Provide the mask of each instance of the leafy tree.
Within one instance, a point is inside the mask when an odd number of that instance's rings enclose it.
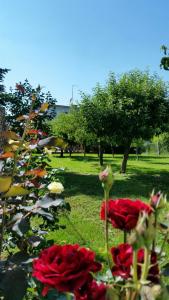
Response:
[[[61,113],[49,123],[51,128],[52,132],[59,137],[63,138],[69,145],[69,149],[70,147],[71,149],[75,142],[74,133],[74,124],[72,119],[70,116],[70,114]],[[63,148],[61,152],[61,157],[63,157]],[[71,151],[70,154],[71,156]]]
[[[110,76],[107,87],[109,98],[115,114],[113,125],[116,130],[116,137],[117,143],[124,146],[124,155],[121,167],[121,172],[124,173],[126,172],[127,161],[131,144],[134,139],[141,139],[147,140],[151,138],[154,134],[158,134],[166,129],[168,121],[169,104],[168,101],[168,86],[156,75],[150,75],[149,72],[142,72],[138,70],[135,70],[124,74],[115,82],[114,74]]]
[[[164,130],[168,121],[169,104],[168,103],[168,88],[164,82],[155,75],[151,75],[147,72],[142,72],[137,70],[122,74],[118,79],[112,72],[109,77],[106,86],[103,88],[98,84],[91,95],[82,94],[82,100],[79,106],[87,125],[88,130],[96,135],[100,149],[100,164],[103,164],[103,149],[108,140],[117,145],[122,145],[124,148],[124,154],[121,167],[121,172],[125,173],[131,145],[134,140],[144,139],[149,140],[154,134],[158,134]]]
[[[161,48],[164,54],[165,55],[161,58],[160,67],[167,71],[169,71],[169,56],[168,47],[167,47],[164,45],[163,44]]]
[[[93,94],[91,95],[82,94],[82,100],[80,104],[79,105],[79,109],[85,121],[87,131],[95,136],[95,140],[97,141],[99,154],[100,165],[103,165],[103,159],[104,147],[107,143],[109,139],[110,135],[110,130],[111,132],[111,137],[112,139],[113,131],[111,127],[113,118],[112,120],[113,113],[111,108],[110,107],[110,103],[108,94],[105,88],[102,88],[98,83],[95,88],[93,90]]]
[[[4,68],[6,69],[4,69],[0,68],[0,93],[4,92],[5,90],[3,83],[4,78],[7,73],[8,73],[9,69]]]
[[[63,113],[58,116],[49,123],[51,127],[53,133],[58,136],[61,137],[68,143],[69,147],[69,151],[70,155],[72,150],[75,145],[82,145],[84,150],[84,155],[85,153],[85,149],[87,145],[90,145],[94,143],[95,137],[94,135],[87,131],[85,121],[78,107],[76,106],[72,106],[69,113],[67,114]]]
[[[6,100],[0,103],[6,107],[7,115],[6,119],[11,128],[14,128],[15,130],[20,132],[20,121],[17,121],[17,117],[21,116],[22,115],[27,115],[29,112],[30,103],[31,95],[37,94],[36,95],[36,97],[34,105],[35,109],[38,109],[42,104],[43,103],[48,103],[49,105],[49,109],[46,113],[41,115],[39,114],[35,122],[35,127],[40,128],[44,131],[49,130],[46,121],[52,119],[55,115],[55,109],[54,111],[56,100],[51,96],[50,92],[44,93],[39,85],[37,88],[33,88],[30,83],[26,80],[22,83],[16,84],[16,88],[6,95]]]

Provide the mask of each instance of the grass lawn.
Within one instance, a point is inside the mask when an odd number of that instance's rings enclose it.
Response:
[[[56,155],[52,156],[52,167],[61,167],[65,168],[65,172],[63,173],[65,192],[65,200],[69,202],[71,206],[71,212],[69,216],[70,223],[65,216],[61,216],[61,223],[66,225],[66,229],[50,233],[49,237],[54,239],[58,243],[77,243],[84,244],[93,249],[104,247],[104,223],[100,220],[99,213],[103,196],[103,192],[98,177],[100,170],[97,156],[92,154],[88,155],[84,158],[82,154],[75,154],[70,158],[66,155],[63,159]],[[113,158],[111,155],[105,155],[105,164],[111,164],[115,175],[115,181],[111,193],[111,198],[128,197],[134,199],[139,198],[144,201],[148,201],[151,192],[154,187],[156,191],[160,190],[163,192],[169,194],[169,157],[162,157],[144,156],[143,154],[137,162],[135,155],[129,157],[127,173],[126,175],[119,174],[120,165],[122,156],[118,155]],[[115,245],[122,241],[122,236],[120,231],[112,229],[110,225],[111,245]],[[82,240],[81,235],[85,241]],[[158,239],[160,240],[160,235]]]

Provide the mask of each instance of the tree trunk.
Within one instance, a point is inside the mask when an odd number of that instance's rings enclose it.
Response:
[[[64,157],[63,153],[64,153],[62,148],[61,147],[60,157],[63,158]]]
[[[159,142],[158,140],[156,145],[157,147],[157,155],[160,156],[160,149]]]
[[[136,159],[139,160],[139,149],[140,148],[136,147]]]
[[[6,138],[4,134],[6,130],[5,117],[5,108],[1,106],[0,107],[0,150],[5,143]]]
[[[69,149],[69,155],[71,158],[72,154],[72,149]]]
[[[83,148],[83,152],[85,158],[86,155],[86,145],[84,143]]]
[[[100,166],[103,166],[103,148],[101,143],[99,141],[99,158]]]
[[[114,147],[112,145],[112,155],[114,159],[115,154]]]
[[[127,163],[130,150],[131,142],[128,142],[125,147],[124,152],[123,158],[121,166],[121,170],[120,173],[126,173]]]

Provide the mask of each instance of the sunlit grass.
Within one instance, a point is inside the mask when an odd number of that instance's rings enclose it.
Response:
[[[69,216],[71,223],[71,225],[65,216],[61,216],[61,223],[66,225],[66,229],[61,230],[51,233],[49,237],[54,239],[58,243],[77,243],[84,244],[94,249],[104,247],[104,225],[99,216],[100,208],[103,196],[103,192],[98,178],[98,174],[101,170],[99,164],[97,155],[90,154],[85,157],[77,153],[70,158],[66,155],[65,159],[58,156],[53,156],[51,163],[52,167],[61,167],[65,168],[65,172],[63,172],[63,177],[65,189],[65,200],[69,202],[71,206],[71,212]],[[115,181],[111,193],[112,198],[122,197],[136,199],[141,199],[144,201],[149,201],[149,197],[152,190],[153,189],[169,194],[169,157],[163,157],[141,156],[138,161],[134,155],[131,156],[128,162],[127,174],[122,176],[119,172],[122,156],[118,155],[113,158],[111,155],[105,155],[105,164],[111,164],[115,175]],[[110,228],[110,243],[117,244],[123,239],[120,231],[115,231]],[[84,242],[80,236],[83,236]]]

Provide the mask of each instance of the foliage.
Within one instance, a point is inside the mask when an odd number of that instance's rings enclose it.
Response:
[[[0,98],[1,96],[1,92],[2,94],[5,90],[3,83],[2,85],[5,75],[11,70],[7,69],[4,69],[0,68]]]
[[[0,295],[6,300],[17,300],[22,299],[26,293],[28,288],[31,288],[32,280],[30,276],[31,272],[31,264],[32,260],[40,249],[54,243],[45,237],[47,233],[55,229],[64,228],[59,223],[58,213],[64,212],[71,208],[65,203],[63,198],[60,194],[63,190],[62,185],[56,182],[58,179],[58,169],[52,170],[49,165],[50,160],[44,148],[48,147],[57,146],[57,138],[53,137],[46,137],[41,128],[36,127],[41,123],[37,120],[39,116],[45,116],[48,107],[48,103],[42,103],[38,108],[36,100],[39,97],[38,88],[26,98],[30,106],[29,111],[25,114],[17,118],[23,122],[22,137],[11,130],[7,130],[4,134],[6,138],[6,142],[0,155],[0,166],[1,170],[0,181],[0,231],[1,235],[0,240],[0,256],[1,260],[0,269]],[[25,92],[24,87],[20,85],[16,88],[24,94]],[[49,183],[53,183],[56,189],[51,189]]]
[[[166,129],[166,125],[168,124],[168,113],[169,109],[168,94],[168,89],[165,83],[155,75],[151,75],[147,72],[142,72],[138,70],[135,70],[130,72],[122,74],[119,78],[116,78],[114,74],[110,75],[106,86],[102,88],[98,84],[90,96],[82,94],[82,101],[79,106],[86,121],[89,131],[95,133],[100,142],[109,138],[114,141],[114,144],[123,145],[124,147],[124,158],[122,163],[121,172],[126,172],[126,166],[131,144],[134,139],[150,139],[154,134],[158,134]]]
[[[164,55],[161,59],[160,66],[162,68],[167,71],[169,70],[169,61],[168,46],[167,48],[164,44],[163,46],[162,44],[161,49],[163,51]]]
[[[33,88],[29,82],[25,79],[24,83],[20,83],[16,84],[16,88],[9,93],[8,94],[4,94],[3,99],[0,99],[0,104],[6,107],[6,115],[7,113],[6,119],[10,127],[22,134],[22,128],[20,125],[21,120],[17,120],[17,116],[28,115],[30,106],[32,99],[30,98],[36,96],[34,100],[34,108],[35,112],[43,103],[48,103],[49,109],[46,109],[43,113],[39,112],[39,113],[34,121],[34,127],[39,128],[43,131],[48,131],[48,127],[45,121],[52,119],[55,115],[55,106],[56,100],[51,96],[50,92],[44,93],[42,89],[39,85],[37,88]]]
[[[80,111],[77,106],[72,106],[69,113],[67,114],[63,113],[58,116],[50,122],[48,123],[51,127],[52,132],[56,135],[62,137],[68,143],[68,147],[72,149],[73,147],[74,146],[78,144],[83,145],[83,147],[94,144],[94,143],[96,139],[95,135],[90,132],[87,131],[87,127],[84,119]]]

